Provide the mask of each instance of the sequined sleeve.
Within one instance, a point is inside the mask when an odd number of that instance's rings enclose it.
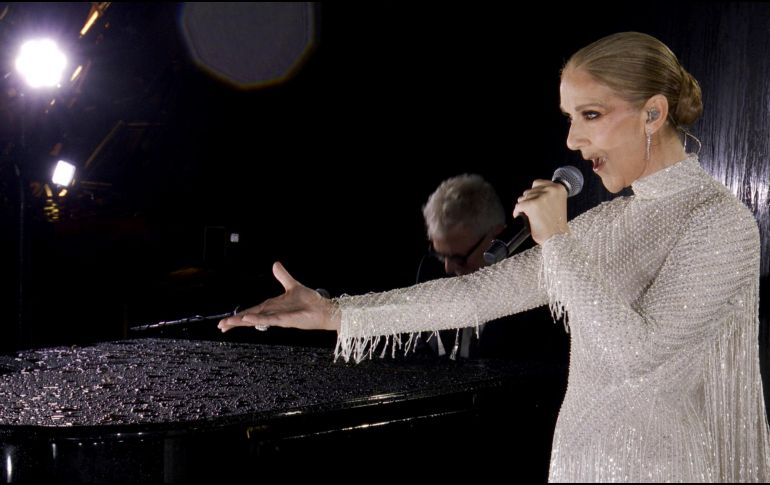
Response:
[[[556,314],[565,309],[569,322],[580,322],[580,331],[592,345],[593,357],[621,367],[617,371],[628,376],[637,376],[653,370],[666,361],[690,355],[720,333],[717,327],[730,320],[727,313],[743,311],[744,297],[755,286],[758,268],[758,232],[756,224],[747,209],[729,201],[723,196],[717,196],[694,209],[679,238],[649,287],[634,307],[623,301],[606,283],[607,279],[600,268],[591,263],[587,243],[574,235],[560,235],[550,238],[543,246],[543,257],[547,290],[550,303]]]
[[[381,347],[383,354],[389,347],[394,353],[397,347],[404,347],[407,352],[419,332],[471,326],[476,326],[490,320],[546,304],[546,294],[538,283],[541,266],[541,251],[538,246],[493,266],[485,268],[468,275],[431,281],[410,287],[385,292],[354,296],[346,296],[334,299],[341,312],[341,323],[335,356],[342,357],[347,361],[352,356],[357,362],[371,355]],[[407,341],[402,342],[402,334],[408,334]]]

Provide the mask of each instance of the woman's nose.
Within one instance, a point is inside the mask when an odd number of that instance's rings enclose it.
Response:
[[[586,145],[586,139],[581,130],[575,122],[570,125],[566,142],[568,149],[575,151]]]

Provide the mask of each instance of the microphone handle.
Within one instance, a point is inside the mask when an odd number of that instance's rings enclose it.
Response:
[[[521,214],[521,216],[524,220],[525,224],[523,228],[519,232],[510,242],[506,243],[507,251],[506,258],[512,255],[521,244],[531,235],[531,231],[528,220],[525,214]],[[570,196],[570,187],[560,178],[555,178],[553,181],[563,186]]]
[[[526,225],[508,242],[501,239],[494,239],[487,250],[485,251],[483,256],[486,264],[491,265],[501,261],[510,256],[529,236],[531,231],[528,225]]]
[[[515,250],[531,235],[531,231],[528,222],[511,241],[507,245],[507,256],[505,257],[512,255]]]
[[[506,258],[512,255],[517,248],[531,235],[531,231],[528,220],[525,214],[521,214],[521,216],[524,220],[525,224],[523,228],[519,232],[510,242],[506,243],[507,251]],[[570,195],[570,187],[563,179],[556,177],[553,181],[563,186],[567,192],[568,198]]]
[[[489,247],[484,254],[484,260],[487,265],[491,265],[501,261],[509,256],[532,234],[526,216],[522,215],[525,222],[525,226],[510,242],[506,242],[500,239],[494,239]],[[571,197],[578,194],[582,190],[583,184],[583,177],[580,171],[573,166],[565,166],[557,169],[552,177],[552,181],[563,186],[567,192],[567,196]]]

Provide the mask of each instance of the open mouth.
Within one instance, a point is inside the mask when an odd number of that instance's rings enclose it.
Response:
[[[602,157],[603,158],[596,158],[591,160],[593,165],[593,171],[596,172],[600,171],[606,163],[606,159]]]

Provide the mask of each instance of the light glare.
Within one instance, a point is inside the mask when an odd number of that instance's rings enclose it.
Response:
[[[53,173],[52,182],[57,185],[64,186],[69,186],[74,176],[76,169],[76,167],[72,164],[62,160],[59,160],[57,164]]]
[[[84,36],[98,18],[100,14],[99,10],[94,10],[91,14],[89,18],[86,22],[83,28],[81,30],[79,35]]]
[[[58,86],[62,78],[62,74],[67,64],[66,58],[52,39],[41,39],[28,41],[22,45],[16,61],[16,68],[30,87],[34,88]]]

